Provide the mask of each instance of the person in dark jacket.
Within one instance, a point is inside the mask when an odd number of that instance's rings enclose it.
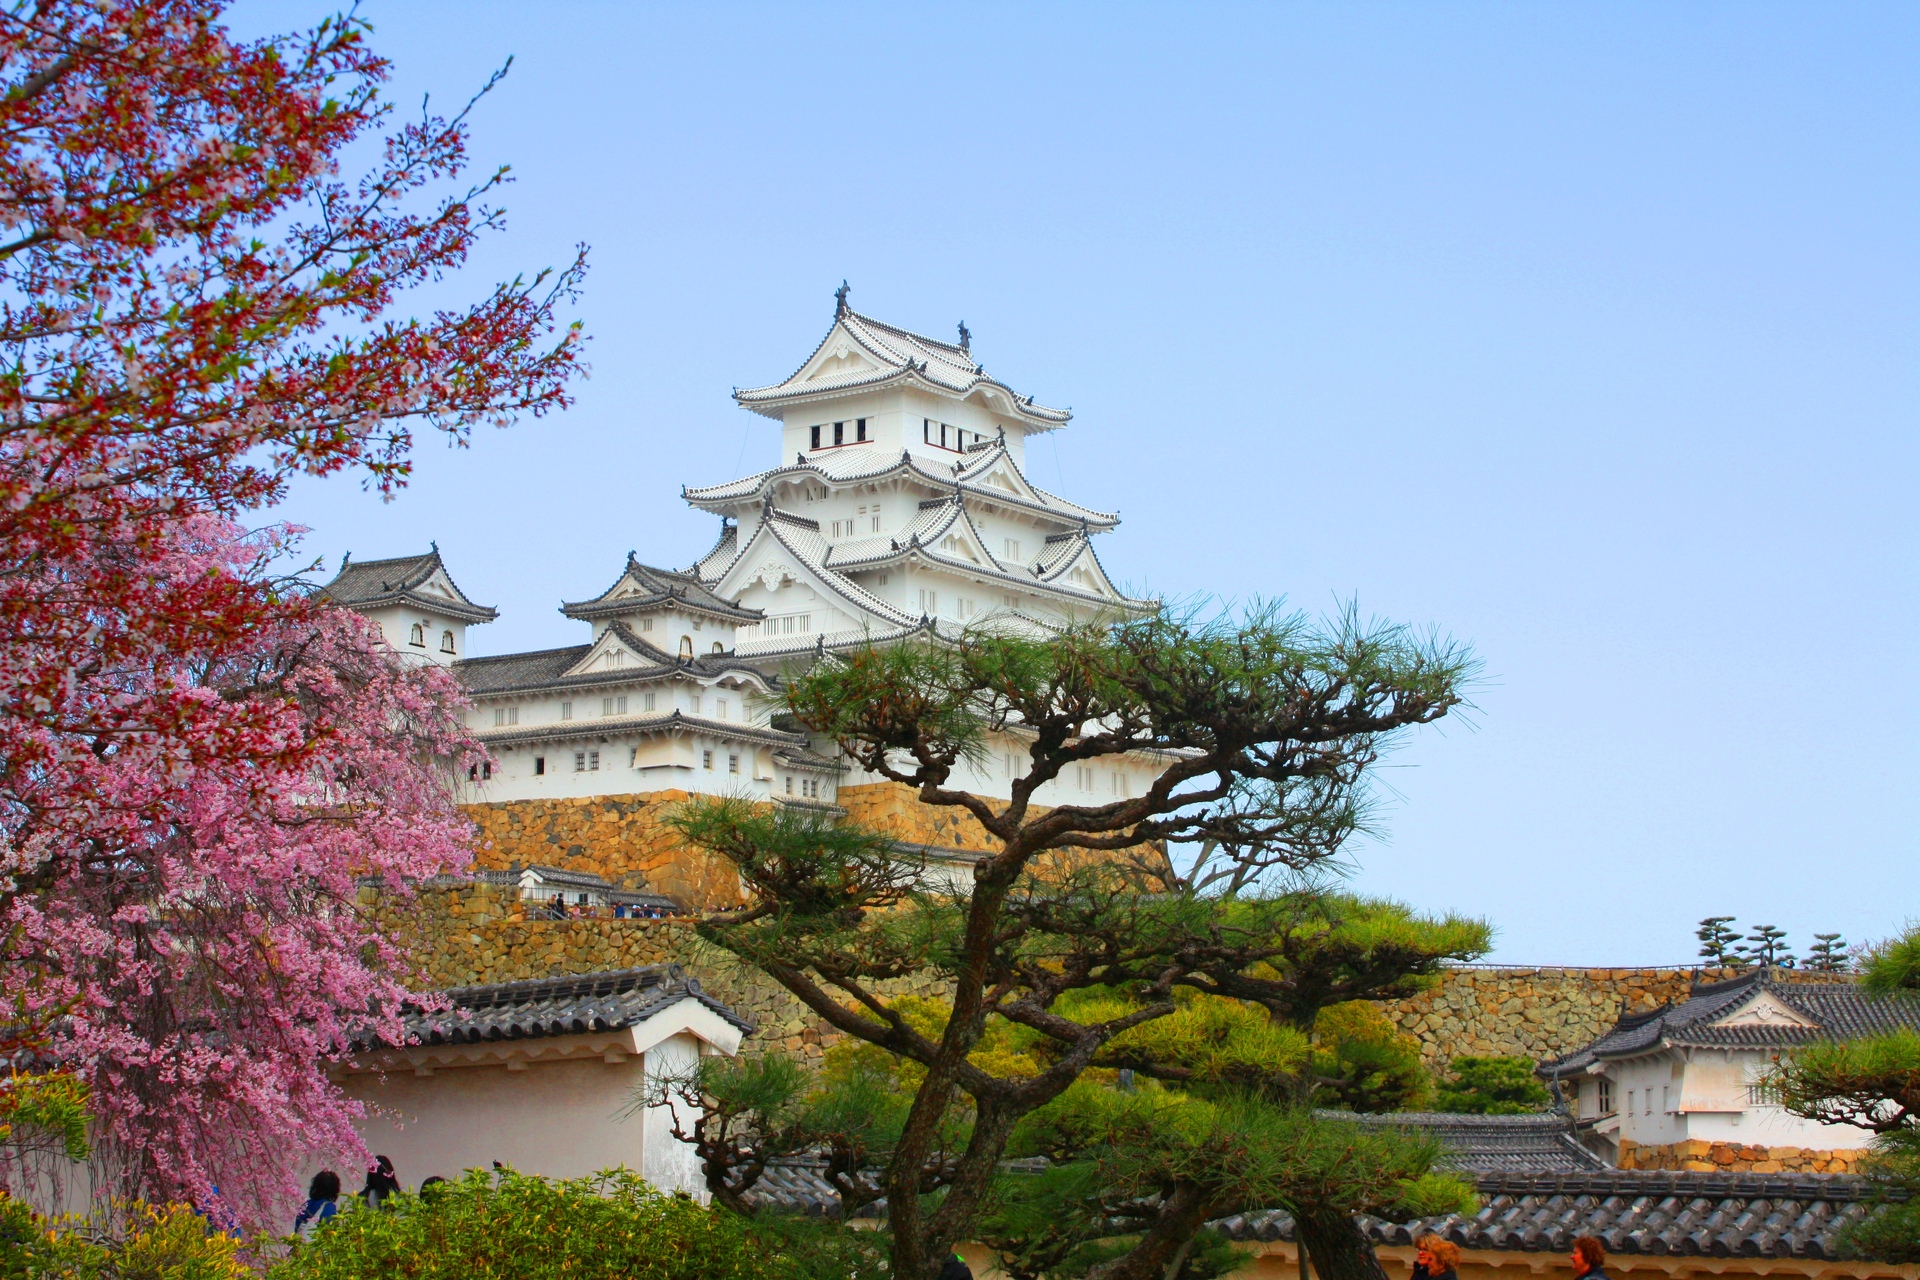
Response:
[[[383,1200],[402,1191],[391,1160],[383,1155],[378,1155],[373,1165],[369,1167],[365,1185],[360,1194],[370,1208],[379,1208]]]
[[[341,1191],[341,1184],[338,1174],[330,1170],[322,1170],[310,1180],[309,1194],[305,1205],[296,1218],[294,1225],[294,1234],[304,1236],[309,1225],[316,1226],[335,1216],[338,1211],[337,1201]]]
[[[936,1280],[973,1280],[972,1272],[963,1257],[956,1251],[946,1260]]]
[[[1570,1255],[1573,1272],[1580,1280],[1609,1280],[1603,1269],[1606,1253],[1602,1241],[1593,1236],[1580,1236],[1573,1241]]]
[[[1412,1280],[1457,1280],[1457,1270],[1459,1250],[1455,1244],[1436,1235],[1429,1234],[1418,1238],[1415,1264],[1412,1274]]]

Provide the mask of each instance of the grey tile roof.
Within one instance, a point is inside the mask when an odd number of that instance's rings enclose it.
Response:
[[[621,1030],[637,1025],[690,996],[746,1033],[754,1026],[703,991],[698,980],[684,973],[677,964],[643,968],[452,989],[444,993],[453,1007],[439,1012],[410,1011],[405,1023],[410,1037],[427,1044],[466,1043]]]
[[[1076,504],[1030,483],[1011,458],[1004,443],[995,441],[977,458],[964,462],[958,470],[941,468],[906,449],[896,452],[871,445],[849,446],[803,454],[794,464],[772,468],[718,485],[683,489],[682,497],[692,505],[729,510],[747,499],[763,500],[783,482],[800,483],[817,477],[835,485],[875,482],[902,476],[916,481],[947,498],[954,492],[1076,525],[1083,521],[1093,530],[1106,530],[1117,526],[1120,517]],[[978,481],[1003,461],[1020,480],[1020,491]],[[702,574],[712,581],[704,566],[716,553],[711,551],[702,560]]]
[[[665,608],[678,608],[738,622],[758,622],[763,616],[759,610],[743,608],[713,593],[696,572],[667,570],[641,564],[630,551],[627,562],[614,582],[600,595],[588,601],[562,604],[561,613],[577,619],[594,619]]]
[[[1731,979],[1697,986],[1679,1003],[1622,1017],[1613,1029],[1579,1050],[1542,1064],[1538,1070],[1543,1077],[1580,1071],[1599,1061],[1626,1058],[1653,1051],[1664,1045],[1781,1048],[1823,1039],[1842,1039],[1903,1027],[1920,1031],[1920,997],[1870,997],[1851,978],[1786,977],[1776,970],[1760,967]],[[1814,1024],[1806,1028],[1783,1023],[1730,1026],[1712,1025],[1765,993]]]
[[[684,659],[666,653],[618,621],[608,626],[626,646],[651,665],[590,672],[571,676],[567,674],[593,650],[593,644],[461,660],[451,664],[452,671],[471,695],[486,696],[546,689],[578,688],[643,683],[678,677],[706,681],[732,674],[746,677],[770,690],[778,686],[778,681],[732,654],[706,654]]]
[[[620,734],[689,731],[783,747],[803,745],[807,740],[805,736],[743,722],[691,716],[677,710],[663,713],[608,717],[596,717],[503,729],[486,728],[475,730],[476,736],[489,745],[500,745],[594,739]]]
[[[1424,1234],[1437,1234],[1466,1249],[1565,1253],[1577,1235],[1596,1235],[1612,1253],[1628,1254],[1833,1259],[1840,1227],[1869,1213],[1872,1189],[1865,1179],[1849,1175],[1668,1173],[1613,1171],[1562,1175],[1490,1175],[1476,1180],[1484,1205],[1473,1217],[1450,1215],[1398,1223],[1364,1216],[1357,1219],[1367,1237],[1377,1245],[1409,1245]],[[1278,1210],[1232,1216],[1211,1224],[1232,1238],[1245,1241],[1293,1240],[1292,1216]]]
[[[840,1198],[838,1191],[824,1176],[826,1159],[806,1156],[794,1156],[771,1160],[753,1187],[742,1198],[755,1207],[770,1207],[813,1216],[838,1215]],[[877,1174],[862,1173],[862,1181],[877,1189]]]
[[[446,570],[436,546],[424,555],[355,562],[345,557],[337,576],[318,590],[319,595],[338,604],[357,610],[407,603],[470,623],[485,623],[498,617],[496,609],[475,604],[460,590]],[[426,589],[437,574],[442,578],[452,594]]]
[[[999,381],[989,377],[966,348],[907,331],[843,308],[824,338],[793,373],[780,384],[734,392],[736,402],[770,416],[781,416],[776,405],[786,400],[883,384],[898,379],[916,377],[936,388],[964,396],[986,387],[996,388],[1017,406],[1013,412],[1043,430],[1069,421],[1072,412],[1035,404],[1030,396],[1023,399]],[[799,374],[837,334],[872,357],[878,366],[800,381]]]
[[[1481,1174],[1513,1172],[1536,1173],[1571,1173],[1609,1168],[1606,1162],[1579,1142],[1565,1116],[1552,1113],[1517,1115],[1475,1115],[1413,1112],[1346,1116],[1365,1125],[1414,1128],[1433,1134],[1450,1149],[1446,1165],[1464,1173]]]

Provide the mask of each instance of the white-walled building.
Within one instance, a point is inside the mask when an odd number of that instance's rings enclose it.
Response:
[[[471,725],[497,756],[493,768],[470,779],[470,799],[481,802],[582,798],[679,790],[833,809],[841,787],[877,782],[833,758],[834,749],[771,722],[781,677],[826,652],[876,642],[952,639],[971,626],[1042,631],[1065,623],[1141,613],[1154,606],[1116,588],[1092,546],[1119,518],[1035,487],[1023,472],[1027,439],[1065,427],[1072,415],[1016,393],[975,362],[964,326],[957,345],[914,334],[851,311],[841,290],[830,330],[793,374],[778,384],[734,393],[740,406],[781,423],[778,465],[731,482],[682,491],[689,505],[721,518],[715,546],[686,571],[651,568],[631,556],[610,587],[561,611],[591,627],[586,643],[527,653],[468,658],[464,627],[496,616],[460,595],[437,554],[347,565],[325,590],[331,598],[377,617],[395,648],[449,663],[474,700]],[[1167,763],[1144,753],[1077,767],[1036,794],[1038,804],[1091,803],[1142,793]],[[1026,773],[1026,742],[1012,733],[957,771],[954,784],[1004,798],[1013,777]]]
[[[1733,979],[1695,987],[1685,1002],[1623,1017],[1611,1031],[1579,1051],[1540,1065],[1541,1076],[1559,1081],[1582,1132],[1595,1147],[1626,1167],[1682,1168],[1711,1162],[1712,1148],[1742,1148],[1739,1164],[1832,1163],[1832,1152],[1846,1165],[1872,1142],[1870,1132],[1845,1124],[1823,1124],[1791,1115],[1769,1098],[1762,1084],[1777,1055],[1815,1040],[1844,1039],[1902,1027],[1920,1029],[1920,1000],[1908,997],[1869,998],[1851,978],[1788,977],[1762,966]],[[1802,1154],[1752,1157],[1754,1148]]]
[[[339,1075],[347,1094],[368,1104],[370,1113],[359,1127],[371,1151],[390,1157],[404,1186],[413,1190],[429,1175],[456,1179],[466,1168],[488,1169],[497,1161],[525,1173],[557,1178],[578,1177],[625,1165],[662,1190],[682,1190],[705,1203],[708,1195],[694,1148],[673,1138],[674,1126],[689,1132],[695,1115],[656,1094],[659,1082],[690,1075],[703,1055],[734,1055],[751,1027],[675,965],[453,989],[448,1010],[410,1016],[408,1047],[368,1049]]]

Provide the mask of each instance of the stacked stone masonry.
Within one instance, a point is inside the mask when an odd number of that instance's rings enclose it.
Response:
[[[1664,1145],[1645,1145],[1622,1140],[1617,1164],[1623,1169],[1670,1171],[1788,1173],[1855,1173],[1867,1150],[1827,1150],[1764,1146],[1696,1140]]]
[[[422,895],[426,979],[436,985],[459,985],[677,961],[699,974],[711,989],[765,1029],[755,1042],[762,1048],[817,1046],[822,1038],[817,1024],[788,994],[699,941],[686,921],[527,919],[509,893],[477,886]],[[1385,1006],[1390,1017],[1418,1042],[1435,1070],[1460,1054],[1557,1057],[1590,1041],[1627,1013],[1682,999],[1693,984],[1731,975],[1723,969],[1453,968],[1429,991]],[[739,880],[720,860],[685,847],[663,820],[687,792],[665,792],[468,806],[479,831],[476,865],[493,870],[536,863],[595,873],[627,888],[669,895],[698,910],[723,908],[740,902]],[[911,843],[987,854],[997,845],[970,815],[959,809],[924,806],[897,783],[843,786],[837,799],[853,821]]]

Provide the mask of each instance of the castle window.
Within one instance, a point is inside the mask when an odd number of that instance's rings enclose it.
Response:
[[[711,749],[704,749],[702,752],[702,766],[704,770],[711,771],[713,768],[713,758],[714,754]]]
[[[455,654],[454,636],[451,630],[444,630],[440,640],[440,652],[448,654]]]
[[[870,508],[871,516],[871,531],[877,533],[881,531],[881,510],[880,506],[876,504]]]
[[[617,697],[607,697],[602,699],[602,716],[623,715],[627,713],[627,699],[624,695]]]
[[[867,422],[866,418],[856,419],[856,441],[863,442],[867,440]]]
[[[650,692],[643,695],[643,709],[647,711],[654,711],[656,707],[656,695]]]
[[[702,695],[696,693],[690,696],[690,709],[692,714],[697,715],[702,714],[702,706],[703,702]]]
[[[1610,1079],[1602,1077],[1597,1080],[1597,1114],[1605,1115],[1613,1111],[1612,1092],[1612,1083]]]
[[[1006,538],[1004,542],[1004,558],[1009,563],[1018,564],[1022,558],[1022,544],[1018,539]]]
[[[682,635],[680,643],[680,655],[683,660],[691,660],[694,655],[694,646],[692,637],[688,635]]]
[[[543,756],[535,756],[533,762],[533,771],[535,776],[539,776],[544,775],[546,768],[546,762]]]
[[[714,655],[723,655],[725,651],[723,643],[717,640],[712,643],[711,652]]]
[[[884,586],[890,584],[890,574],[883,572],[877,576],[877,585]]]
[[[425,629],[423,624],[416,623],[411,626],[410,637],[410,645],[425,648]]]
[[[810,428],[811,437],[810,444],[810,448],[817,451],[821,446],[821,434],[822,426],[816,425]]]
[[[729,699],[721,698],[716,699],[716,714],[718,719],[725,720],[729,718]]]
[[[924,616],[932,617],[937,615],[939,610],[937,592],[933,590],[923,588],[919,592],[919,606]]]
[[[728,756],[728,772],[731,774],[738,774],[739,770],[739,755],[731,752]]]
[[[491,763],[470,765],[469,774],[470,781],[476,781],[491,780]]]
[[[844,441],[844,422],[835,422],[833,425],[833,442],[835,446],[843,445]]]
[[[793,794],[793,779],[790,774],[785,777],[785,792],[788,796]]]
[[[598,771],[600,766],[598,750],[589,750],[575,752],[575,772]]]
[[[560,720],[571,720],[573,717],[573,703],[570,701],[563,701],[560,705]]]
[[[640,619],[639,630],[643,632],[649,632],[653,630],[653,619],[650,617],[644,617]]]

